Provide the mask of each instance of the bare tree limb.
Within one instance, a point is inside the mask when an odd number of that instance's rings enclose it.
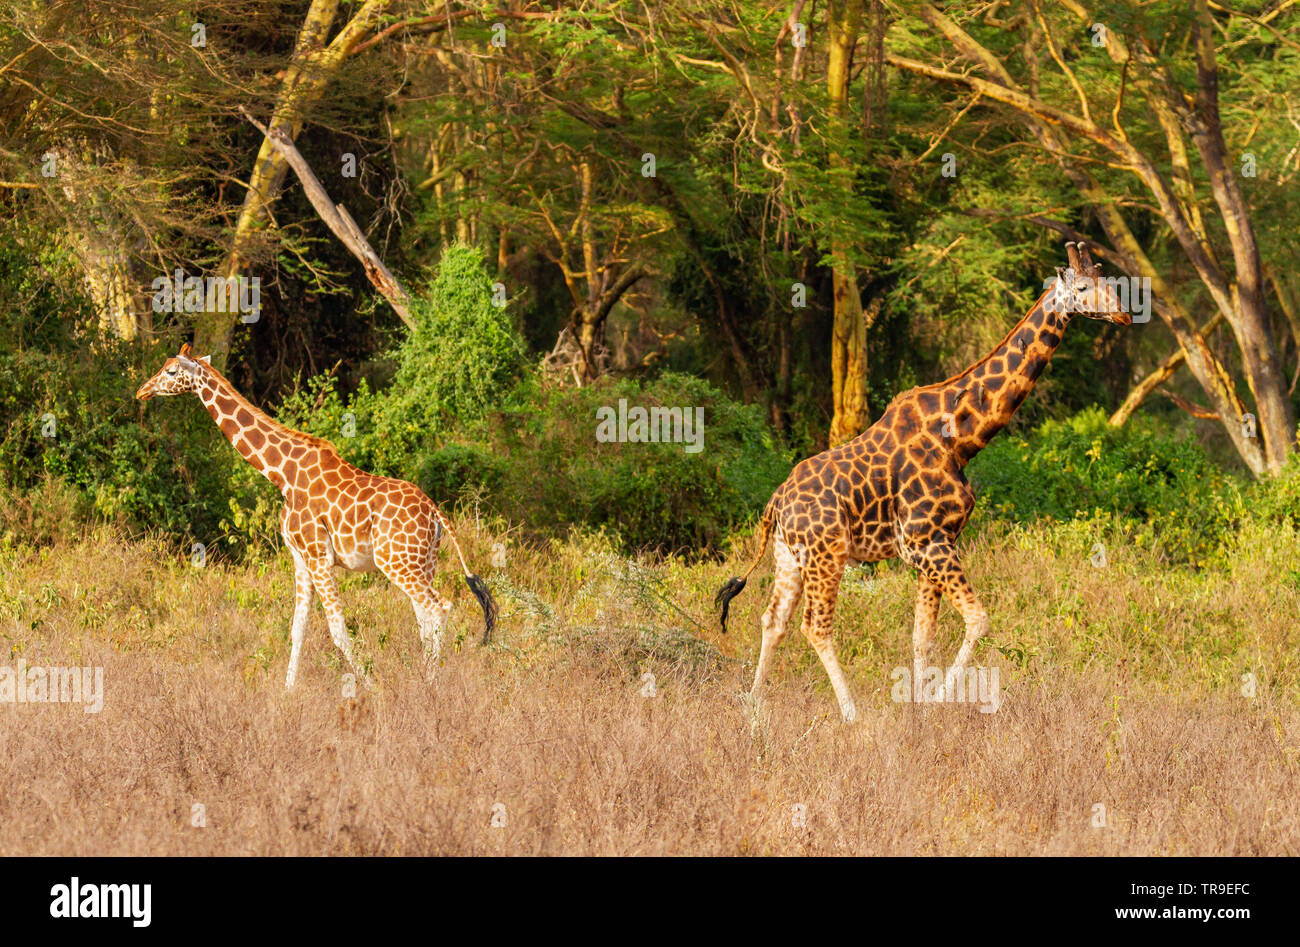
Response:
[[[285,132],[280,129],[268,130],[241,106],[240,111],[248,121],[261,131],[299,177],[306,195],[321,219],[357,259],[362,265],[367,277],[408,327],[414,331],[416,325],[409,311],[410,297],[372,248],[351,216],[341,204],[334,204],[305,159]]]

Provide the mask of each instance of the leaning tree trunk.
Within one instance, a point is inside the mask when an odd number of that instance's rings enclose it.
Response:
[[[327,45],[326,41],[340,5],[339,0],[312,0],[283,80],[269,127],[284,132],[292,141],[301,130],[305,112],[321,98],[343,62],[378,23],[380,17],[391,5],[393,0],[367,0]],[[230,246],[217,275],[233,279],[249,268],[258,232],[269,223],[269,208],[279,193],[289,164],[282,153],[264,135],[251,175]],[[194,350],[210,354],[215,365],[224,365],[238,313],[207,312],[200,317],[195,334]]]

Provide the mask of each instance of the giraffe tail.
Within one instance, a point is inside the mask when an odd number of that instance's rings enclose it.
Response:
[[[445,532],[451,540],[461,564],[465,580],[470,590],[481,606],[484,616],[485,628],[481,643],[487,645],[495,628],[498,611],[497,605],[489,590],[485,581],[479,576],[470,571],[457,540],[447,520],[440,511],[435,511],[435,532]]]
[[[744,589],[749,576],[761,561],[766,551],[775,522],[774,505],[770,500],[760,520],[760,528],[761,544],[757,556],[743,577],[731,577],[715,595],[714,606],[721,606],[720,620],[721,630],[725,634],[731,600]]]

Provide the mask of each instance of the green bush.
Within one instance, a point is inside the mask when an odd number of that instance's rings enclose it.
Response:
[[[501,496],[504,489],[514,489],[514,484],[508,485],[507,460],[476,444],[450,443],[426,455],[412,479],[429,496],[449,501],[477,494]],[[536,496],[530,488],[529,496]]]
[[[1277,476],[1263,479],[1251,484],[1245,493],[1244,506],[1247,517],[1262,524],[1286,525],[1294,529],[1300,529],[1300,453],[1292,453],[1288,458],[1285,468]]]
[[[737,404],[702,379],[668,372],[648,382],[607,378],[585,388],[545,387],[537,374],[527,373],[499,396],[497,409],[474,420],[440,424],[440,438],[430,433],[408,439],[403,453],[392,450],[393,438],[377,420],[391,414],[390,391],[362,391],[345,403],[328,380],[312,380],[280,419],[333,440],[348,460],[362,467],[415,482],[436,501],[444,504],[471,498],[486,500],[495,510],[537,535],[559,535],[576,526],[604,528],[627,549],[698,550],[718,546],[729,532],[758,513],[790,469],[791,458],[776,447],[759,408]],[[688,452],[684,443],[601,442],[597,440],[598,408],[617,409],[621,398],[629,407],[703,408],[703,434],[700,452]],[[252,511],[243,511],[231,524],[270,530]],[[351,438],[338,436],[350,411],[358,432]]]
[[[492,304],[490,282],[477,251],[457,245],[445,253],[433,285],[414,308],[418,326],[392,355],[398,366],[391,386],[376,392],[363,383],[351,397],[340,396],[331,377],[317,376],[284,402],[277,416],[283,423],[333,441],[347,460],[373,472],[412,480],[439,503],[478,498],[536,534],[556,535],[578,525],[609,530],[627,549],[698,550],[719,545],[729,531],[757,514],[792,463],[775,445],[759,408],[736,404],[701,379],[668,372],[649,382],[607,379],[586,388],[546,388],[538,374],[521,369],[521,344],[503,311]],[[680,443],[601,443],[596,437],[598,408],[618,408],[620,398],[632,405],[704,409],[703,450],[689,454]],[[236,508],[228,527],[266,535],[274,528],[264,513]]]
[[[966,471],[978,496],[978,514],[1023,522],[1039,518],[1065,520],[1104,513],[1141,524],[1136,540],[1158,544],[1172,561],[1203,565],[1214,554],[1225,529],[1243,512],[1241,484],[1214,464],[1195,441],[1177,441],[1155,433],[1136,420],[1121,428],[1110,427],[1105,413],[1095,406],[1063,421],[1048,421],[1024,437],[1000,435],[973,460]]]
[[[491,498],[508,517],[555,533],[573,524],[604,527],[619,537],[626,549],[686,550],[693,552],[720,545],[728,533],[761,511],[772,492],[790,472],[791,458],[775,444],[759,407],[739,404],[697,377],[666,372],[647,382],[606,378],[585,388],[544,388],[532,379],[518,388],[488,431],[489,443],[503,460],[504,482]],[[683,443],[602,442],[597,439],[598,409],[618,410],[621,398],[631,407],[703,408],[702,450],[688,453]]]
[[[3,510],[4,522],[13,524],[16,533],[40,511],[34,508],[20,515],[18,498],[27,496],[27,506],[69,508],[52,500],[72,490],[82,514],[111,520],[136,529],[159,529],[179,541],[213,543],[221,536],[220,522],[235,465],[243,463],[194,399],[159,399],[144,407],[133,398],[138,385],[175,352],[173,341],[124,343],[100,334],[92,306],[73,288],[81,284],[76,269],[55,249],[35,249],[35,237],[23,246],[8,242],[9,230],[0,235],[0,284],[13,292],[16,303],[0,324],[0,486],[11,498]],[[40,542],[49,532],[41,528],[31,537]]]
[[[397,367],[391,385],[381,391],[373,391],[364,380],[348,399],[337,393],[331,376],[318,376],[283,401],[277,417],[287,425],[332,440],[349,461],[375,473],[414,479],[425,458],[452,426],[464,427],[482,418],[514,384],[523,364],[523,346],[504,309],[493,304],[492,285],[478,250],[456,243],[444,253],[428,291],[414,298],[410,309],[416,327],[390,355]]]
[[[232,490],[239,491],[241,503],[251,502],[257,487],[235,478],[242,461],[194,398],[157,399],[144,406],[133,398],[136,387],[170,355],[162,345],[142,351],[99,337],[89,347],[54,353],[31,349],[0,353],[0,420],[6,432],[0,443],[0,477],[6,487],[17,492],[43,490],[50,479],[67,485],[82,497],[88,514],[138,529],[157,529],[180,541],[213,544],[223,537],[222,514]]]

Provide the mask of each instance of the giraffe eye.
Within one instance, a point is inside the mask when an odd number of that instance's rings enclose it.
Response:
[[[170,375],[177,375],[177,368],[171,367],[166,370],[166,373]]]

